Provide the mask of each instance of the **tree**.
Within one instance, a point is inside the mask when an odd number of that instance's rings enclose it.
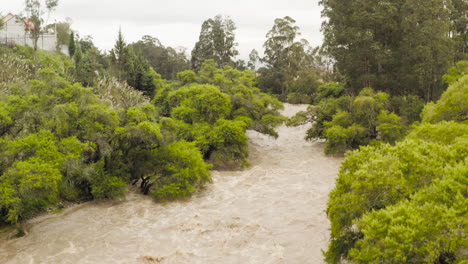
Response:
[[[47,12],[47,19],[50,14],[58,5],[59,0],[44,0],[44,2],[40,0],[25,0],[25,9],[27,25],[29,31],[33,40],[33,47],[36,52],[37,48],[37,43],[41,33],[45,25],[44,25],[47,21],[44,20],[44,16]]]
[[[362,0],[352,2],[343,0],[323,0],[319,3],[325,7],[321,15],[328,18],[322,28],[324,35],[324,47],[336,62],[336,68],[343,74],[347,81],[347,88],[353,94],[357,94],[363,87],[369,87],[395,95],[417,95],[429,101],[437,98],[445,88],[444,84],[440,82],[440,77],[447,69],[449,65],[453,60],[454,49],[453,42],[449,36],[450,25],[449,14],[453,7],[449,1],[443,0],[419,1],[415,0],[411,1],[383,0],[376,1]]]
[[[453,7],[451,10],[450,17],[451,23],[450,34],[455,42],[455,48],[457,53],[455,55],[455,61],[462,60],[468,60],[468,31],[467,27],[468,23],[468,18],[466,15],[468,11],[468,3],[463,0],[452,0]]]
[[[82,52],[81,45],[77,44],[74,56],[75,64],[75,73],[76,81],[80,82],[84,87],[90,87],[94,85],[97,76],[96,71],[99,67],[94,55],[93,55],[91,50],[89,50],[85,53]]]
[[[445,91],[440,100],[435,103],[432,102],[426,105],[423,111],[422,116],[423,122],[437,123],[437,122],[453,120],[460,122],[468,122],[468,73],[466,75],[453,84]]]
[[[166,47],[162,45],[160,41],[156,38],[146,35],[142,37],[142,39],[129,45],[129,47],[132,47],[136,54],[141,54],[149,63],[153,67],[155,71],[162,75],[163,79],[176,79],[177,73],[186,70],[190,69],[190,63],[185,53],[186,53],[185,49],[179,48]]]
[[[131,63],[130,67],[127,68],[127,83],[131,86],[138,90],[143,92],[146,95],[152,97],[156,89],[156,82],[161,81],[161,76],[151,67],[146,59],[141,55],[135,55],[131,47],[129,50],[129,63]]]
[[[263,45],[265,49],[264,53],[265,55],[262,61],[266,64],[266,68],[260,69],[259,71],[261,75],[259,79],[259,84],[260,88],[264,89],[276,94],[280,94],[284,98],[288,95],[294,85],[295,81],[299,79],[301,75],[307,75],[312,71],[313,65],[311,54],[309,51],[309,44],[305,39],[297,40],[297,37],[300,36],[299,27],[295,25],[296,21],[290,17],[286,17],[276,19],[272,28],[266,35],[267,39]],[[305,90],[311,90],[306,87]]]
[[[129,61],[129,53],[128,48],[123,36],[121,29],[119,29],[118,36],[115,44],[113,49],[110,52],[111,61],[112,61],[114,68],[115,73],[116,72],[117,78],[120,82],[126,79],[126,74],[125,69],[128,65]]]
[[[69,46],[70,41],[71,27],[70,22],[71,24],[71,20],[68,18],[66,21],[49,24],[43,28],[46,31],[51,30],[55,32],[57,36],[57,50],[60,51],[60,46],[64,45]]]
[[[69,43],[68,48],[70,57],[73,57],[75,54],[76,48],[75,43],[75,39],[74,32],[71,32],[69,40]]]
[[[258,50],[253,49],[250,53],[249,56],[249,60],[247,66],[247,68],[253,71],[255,71],[257,69],[257,65],[260,60],[260,57],[257,51]]]
[[[237,44],[235,40],[235,34],[234,32],[236,28],[235,23],[228,17],[224,18],[219,14],[212,19],[211,18],[203,22],[199,38],[199,40],[192,51],[192,58],[191,60],[193,68],[198,70],[206,59],[214,59],[218,66],[223,67],[227,65],[233,65],[233,58],[239,54],[236,48]]]
[[[295,25],[295,20],[287,16],[283,18],[275,19],[274,24],[271,30],[266,35],[267,39],[264,44],[265,52],[265,56],[263,59],[263,61],[273,68],[279,68],[289,64],[290,53],[295,42],[296,37],[300,35],[299,27]]]
[[[408,1],[403,5],[402,12],[403,19],[400,25],[403,32],[401,46],[399,53],[401,59],[402,66],[401,70],[407,71],[398,74],[404,78],[411,87],[405,87],[405,89],[412,89],[413,93],[428,101],[437,100],[446,88],[446,86],[442,81],[441,77],[453,63],[454,59],[455,49],[454,41],[449,37],[450,25],[450,11],[453,7],[449,1],[443,0],[428,0],[423,2],[417,1]]]

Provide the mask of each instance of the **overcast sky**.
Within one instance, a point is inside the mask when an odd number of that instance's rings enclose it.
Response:
[[[218,14],[231,17],[237,26],[236,37],[239,47],[240,54],[239,58],[246,59],[253,48],[262,53],[266,34],[273,24],[275,19],[289,16],[296,20],[302,34],[302,38],[306,39],[314,46],[320,45],[322,41],[322,35],[320,31],[321,22],[319,0],[173,0],[133,0],[129,1],[117,0],[60,0],[58,8],[51,15],[49,22],[58,21],[63,21],[67,18],[72,19],[72,28],[82,36],[91,35],[96,45],[103,50],[110,50],[113,46],[120,26],[127,42],[133,42],[139,40],[144,35],[150,35],[159,39],[164,46],[185,47],[190,52],[198,38],[203,21]],[[0,0],[0,13],[4,15],[10,12],[17,13],[22,11],[24,4],[24,0]]]

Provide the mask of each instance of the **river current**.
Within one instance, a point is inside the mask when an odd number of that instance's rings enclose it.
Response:
[[[248,130],[251,167],[240,171],[212,171],[213,183],[190,199],[163,204],[154,203],[150,197],[130,192],[124,201],[104,202],[91,202],[71,207],[61,213],[41,216],[26,223],[27,236],[18,239],[0,240],[0,263],[20,264],[55,263],[199,263],[207,264],[240,263],[274,264],[279,263],[323,263],[322,249],[326,249],[329,237],[329,225],[325,212],[328,195],[335,183],[335,179],[342,159],[323,155],[324,142],[306,142],[303,138],[309,125],[297,127],[278,127],[279,139]],[[306,105],[285,105],[284,115],[291,116],[301,110],[305,110]]]

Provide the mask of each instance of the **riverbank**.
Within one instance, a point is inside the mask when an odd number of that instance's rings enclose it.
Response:
[[[251,154],[250,167],[241,171],[213,171],[213,183],[189,200],[157,205],[148,197],[130,192],[125,201],[89,203],[66,209],[62,214],[42,216],[27,223],[28,235],[22,238],[0,242],[0,263],[7,263],[294,263],[323,263],[321,249],[326,249],[329,236],[329,223],[325,213],[328,194],[334,185],[342,158],[328,157],[323,154],[323,142],[307,142],[303,140],[307,127],[278,127],[279,136],[278,140],[249,130]],[[286,105],[284,115],[291,115],[307,106]]]

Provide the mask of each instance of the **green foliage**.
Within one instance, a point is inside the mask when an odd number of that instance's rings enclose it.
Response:
[[[457,81],[451,84],[447,91],[446,90],[439,101],[435,103],[430,103],[426,105],[423,111],[422,116],[423,122],[430,122],[434,123],[439,122],[445,120],[453,120],[461,122],[466,122],[468,119],[468,75],[466,75]]]
[[[87,87],[94,86],[97,78],[96,71],[97,67],[97,62],[92,54],[89,51],[85,54],[82,53],[81,45],[78,45],[75,49],[74,53],[75,69],[75,77],[76,81],[81,83],[82,85]]]
[[[466,184],[466,158],[468,154],[468,125],[452,121],[433,124],[428,123],[417,126],[403,141],[398,142],[393,146],[386,144],[363,147],[358,151],[348,153],[342,165],[335,189],[330,194],[327,212],[332,224],[331,243],[325,255],[328,263],[339,263],[341,259],[347,259],[357,263],[367,263],[376,261],[380,263],[434,263],[445,258],[450,262],[460,257],[460,248],[463,244],[463,227],[466,210],[462,204],[466,204],[467,195],[466,188],[456,189]],[[390,131],[399,130],[401,122],[396,115],[383,111],[379,116],[379,134],[383,123],[390,127]],[[393,134],[389,133],[390,140]],[[461,182],[457,184],[454,179]]]
[[[92,190],[91,193],[94,199],[112,199],[122,197],[126,194],[126,187],[127,183],[122,179],[115,176],[111,176],[109,172],[106,172],[102,166],[98,162],[96,165],[88,168],[88,171],[86,171],[86,177],[88,177],[90,182],[90,186]]]
[[[297,114],[287,119],[285,123],[288,126],[298,126],[307,124],[309,121],[308,111],[301,111],[297,113],[295,113]]]
[[[160,74],[161,74],[164,79],[172,80],[176,79],[177,73],[190,69],[190,62],[186,55],[186,49],[167,47],[163,46],[160,41],[156,38],[146,35],[141,38],[142,39],[134,43],[128,45],[134,50],[136,54],[141,54],[148,62],[153,69]]]
[[[406,138],[415,140],[418,139],[423,140],[429,142],[433,142],[443,144],[450,144],[458,139],[462,139],[466,135],[468,134],[468,127],[464,124],[459,123],[452,121],[443,121],[437,124],[425,123],[421,124],[416,127],[408,134]]]
[[[349,149],[357,146],[366,144],[366,129],[358,124],[353,124],[352,126],[345,128],[339,125],[332,126],[326,130],[325,135],[327,139],[327,144],[325,148],[325,153],[327,154],[342,153]]]
[[[111,199],[121,197],[125,194],[129,181],[154,175],[158,168],[158,149],[164,144],[156,108],[152,105],[140,94],[133,94],[129,88],[116,85],[111,87],[103,85],[95,89],[82,87],[79,83],[71,84],[52,69],[46,68],[38,71],[36,80],[25,83],[21,81],[9,85],[14,88],[0,98],[0,165],[0,191],[2,195],[0,202],[0,221],[14,224],[58,203],[60,199],[79,201],[94,199]],[[38,61],[43,60],[39,51]],[[59,69],[53,65],[51,60],[48,64]]]
[[[288,99],[289,102],[303,102],[310,103],[311,96],[316,92],[317,88],[320,84],[320,76],[315,57],[316,49],[311,49],[306,39],[296,40],[300,36],[299,27],[295,25],[296,21],[290,17],[286,16],[287,17],[275,19],[273,26],[266,36],[267,38],[264,44],[265,51],[262,60],[267,66],[259,69],[259,87],[264,91],[279,95],[284,100]],[[308,99],[299,100],[301,94]],[[253,60],[255,63],[255,54],[253,54]],[[289,97],[289,93],[294,93]]]
[[[398,97],[392,97],[388,94],[383,92],[376,92],[370,88],[363,89],[357,97],[340,96],[344,91],[344,85],[336,83],[329,83],[319,87],[319,92],[315,98],[318,102],[316,105],[309,106],[307,111],[298,113],[287,121],[288,126],[303,125],[307,123],[312,123],[312,127],[307,131],[306,139],[313,140],[319,138],[327,140],[327,145],[324,151],[328,154],[333,154],[342,153],[348,150],[355,149],[362,145],[366,145],[379,140],[393,144],[404,137],[406,131],[408,126],[419,119],[419,115],[423,107],[423,101],[416,96]]]
[[[296,121],[291,121],[290,125],[295,123],[300,124],[306,123],[307,121],[312,122],[312,126],[307,132],[306,139],[313,140],[311,139],[322,138],[327,139],[327,145],[325,149],[327,154],[341,153],[347,150],[358,148],[359,146],[369,144],[371,140],[379,138],[384,141],[393,143],[403,136],[403,124],[400,117],[393,113],[387,112],[391,107],[389,94],[381,92],[375,92],[369,88],[363,89],[357,97],[350,97],[344,96],[336,98],[334,97],[342,92],[342,86],[332,83],[320,88],[322,98],[320,100],[318,104],[310,107],[306,113],[300,113],[301,117],[293,118]]]
[[[177,79],[184,85],[191,83],[196,83],[198,78],[195,72],[190,70],[185,70],[187,71],[184,71],[177,73]]]
[[[468,75],[468,60],[463,60],[465,61],[459,61],[456,65],[456,66],[449,68],[447,74],[443,75],[443,80],[450,85],[454,83],[458,80],[462,78],[463,76]]]
[[[158,174],[156,175],[154,180],[155,188],[152,192],[153,197],[159,201],[173,200],[179,198],[188,197],[198,189],[203,187],[204,184],[211,181],[211,177],[209,171],[210,166],[205,163],[199,149],[195,147],[195,144],[182,141],[178,141],[162,149],[158,155],[158,161],[160,164]]]
[[[74,57],[76,49],[75,38],[74,32],[71,32],[69,39],[69,41],[68,48],[70,57]]]
[[[366,214],[359,222],[358,226],[364,234],[364,238],[357,243],[355,248],[351,250],[350,255],[357,263],[368,263],[375,260],[381,263],[395,263],[399,262],[420,263],[456,263],[455,260],[462,259],[464,243],[466,243],[465,231],[466,219],[466,205],[468,201],[467,185],[468,167],[466,163],[457,167],[448,169],[443,179],[434,181],[432,185],[421,190],[412,196],[411,201],[405,200],[384,210],[376,211]]]
[[[392,144],[403,137],[404,133],[404,127],[402,121],[400,117],[394,113],[390,113],[384,110],[379,114],[377,122],[378,124],[376,128],[378,133],[378,138],[381,140]]]
[[[420,115],[426,103],[419,97],[410,95],[411,96],[393,96],[390,98],[392,109],[397,115],[401,117],[403,122],[407,125],[410,125],[417,121],[420,121],[421,119]]]
[[[314,100],[315,104],[317,104],[324,99],[329,98],[338,98],[344,95],[345,88],[343,84],[339,83],[332,82],[330,83],[326,83],[319,86],[316,94],[315,95]]]
[[[205,62],[199,73],[189,71],[181,72],[175,82],[167,82],[138,54],[126,44],[121,33],[116,44],[107,61],[94,46],[90,39],[77,39],[73,62],[65,56],[43,51],[34,52],[28,48],[5,49],[6,60],[0,61],[2,74],[0,98],[0,222],[15,224],[57,204],[60,200],[77,201],[120,198],[125,195],[128,183],[139,184],[143,194],[152,193],[156,200],[169,200],[189,196],[210,181],[210,166],[206,161],[220,168],[233,168],[247,165],[248,150],[247,129],[253,129],[277,137],[275,128],[285,120],[278,114],[283,105],[276,99],[260,91],[256,86],[255,72],[240,71],[229,66],[219,69],[213,60]],[[156,95],[152,105],[148,96],[152,96],[153,91]]]
[[[79,159],[84,148],[76,138],[65,138],[60,141],[49,131],[43,130],[36,134],[31,134],[24,138],[20,138],[10,141],[4,145],[0,154],[2,165],[5,169],[0,177],[0,186],[1,192],[5,195],[0,201],[0,206],[6,213],[6,220],[12,223],[16,223],[21,219],[33,216],[38,211],[57,202],[59,195],[58,185],[62,179],[61,170],[65,170],[65,162]]]
[[[248,155],[248,142],[245,133],[247,126],[246,122],[235,120],[225,120],[221,119],[216,122],[212,131],[208,134],[209,146],[211,152],[209,156],[212,163],[221,166],[228,166],[232,163],[237,166],[241,165],[245,165]]]
[[[171,92],[169,88],[161,89],[154,99],[155,104],[157,105],[163,115],[169,115],[173,112],[173,116],[188,123],[205,122],[212,123],[220,118],[230,119],[234,119],[238,117],[245,117],[251,120],[248,128],[252,129],[275,136],[277,135],[274,128],[282,122],[282,118],[278,118],[273,122],[272,118],[264,118],[264,116],[279,116],[278,110],[284,106],[276,99],[260,91],[255,85],[255,76],[253,72],[249,71],[239,71],[228,66],[223,69],[217,68],[213,60],[208,60],[202,65],[195,83],[187,83],[188,79],[186,79],[179,84],[185,85],[180,88],[176,86]],[[192,72],[183,72],[192,76],[191,79],[194,80]],[[228,106],[225,95],[229,95],[228,96],[230,106]],[[206,115],[211,112],[212,118]],[[201,86],[199,83],[206,84]]]
[[[185,121],[187,123],[207,122],[213,124],[219,119],[224,118],[230,115],[232,106],[229,96],[221,92],[217,87],[210,85],[194,85],[190,86],[187,86],[168,94],[168,100],[173,108],[172,111],[172,115],[177,119]]]
[[[322,27],[324,34],[324,48],[332,58],[338,71],[343,74],[347,82],[347,88],[350,94],[357,94],[363,87],[372,87],[377,90],[400,96],[415,95],[428,101],[438,98],[445,88],[441,78],[453,61],[455,53],[455,39],[463,43],[463,37],[466,33],[466,23],[460,14],[466,11],[466,7],[458,1],[449,2],[441,0],[413,1],[361,0],[357,1],[337,0],[323,0],[319,3],[324,7],[323,16],[327,18]],[[463,52],[463,44],[458,49]]]
[[[311,96],[308,96],[304,94],[295,92],[294,92],[287,94],[287,99],[288,103],[295,104],[307,104],[311,103],[312,99]]]
[[[130,50],[127,46],[127,44],[124,39],[121,29],[119,31],[117,39],[113,49],[110,52],[110,57],[113,64],[112,70],[117,77],[118,81],[126,80],[126,76],[125,69],[126,68],[131,65],[129,51]]]
[[[193,69],[199,69],[205,60],[213,59],[219,67],[223,67],[227,65],[233,65],[233,58],[238,55],[238,51],[236,49],[237,44],[235,41],[235,34],[234,32],[236,28],[235,23],[228,17],[224,18],[219,14],[212,19],[211,18],[203,22],[198,41],[192,51],[192,57],[191,61]]]
[[[274,136],[278,136],[274,128],[283,123],[284,118],[280,116],[278,110],[283,107],[281,102],[255,88],[255,74],[250,71],[240,71],[229,66],[219,69],[214,60],[206,60],[201,67],[198,75],[191,71],[181,72],[178,76],[179,80],[159,90],[153,101],[163,115],[168,116],[176,120],[165,119],[167,124],[171,123],[171,130],[175,132],[177,138],[196,143],[197,147],[201,150],[205,159],[219,168],[230,168],[246,165],[248,155],[247,140],[245,135],[246,129],[251,129]]]

